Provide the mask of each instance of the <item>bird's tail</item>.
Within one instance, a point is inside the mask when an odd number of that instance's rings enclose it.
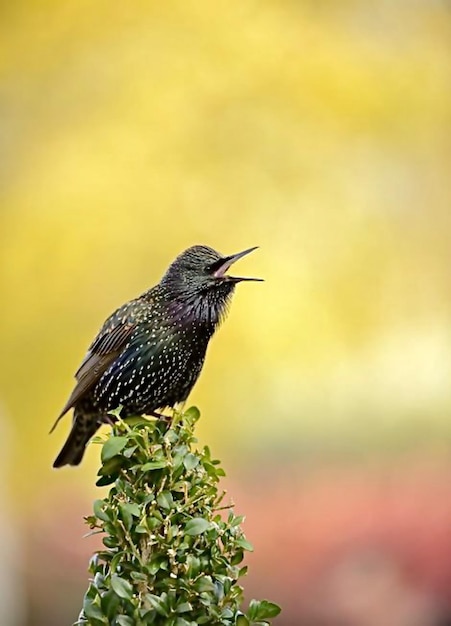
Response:
[[[62,449],[53,464],[54,469],[67,465],[71,465],[75,466],[80,464],[84,454],[86,446],[90,439],[95,433],[100,426],[95,416],[78,411],[75,408],[73,423],[71,431]]]

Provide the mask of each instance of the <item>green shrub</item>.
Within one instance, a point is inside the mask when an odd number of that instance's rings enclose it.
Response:
[[[280,607],[268,601],[252,601],[246,613],[240,610],[244,592],[237,582],[246,572],[247,568],[240,565],[246,550],[252,550],[241,529],[242,516],[236,516],[231,507],[223,506],[224,492],[219,490],[218,483],[224,472],[207,447],[200,451],[192,447],[196,442],[193,431],[200,414],[195,407],[182,414],[175,414],[170,426],[163,420],[131,419],[117,422],[102,449],[98,485],[112,485],[108,495],[94,502],[94,514],[85,519],[92,531],[102,533],[104,548],[94,555],[90,564],[91,580],[77,625],[145,626],[150,625],[180,626],[265,624],[280,612]]]

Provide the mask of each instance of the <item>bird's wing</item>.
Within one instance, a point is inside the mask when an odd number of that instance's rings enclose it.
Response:
[[[54,430],[58,422],[65,414],[72,407],[82,398],[85,393],[91,389],[124,348],[137,325],[132,312],[127,309],[120,309],[108,319],[91,345],[75,376],[77,383],[68,400],[54,424],[50,432]]]

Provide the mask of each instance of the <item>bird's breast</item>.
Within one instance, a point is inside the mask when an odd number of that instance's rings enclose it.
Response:
[[[161,326],[157,328],[143,326],[133,334],[127,346],[101,378],[95,390],[96,403],[110,409],[122,404],[128,412],[143,412],[184,400],[197,379],[202,367],[208,343],[212,333],[207,329],[192,325],[180,326]]]

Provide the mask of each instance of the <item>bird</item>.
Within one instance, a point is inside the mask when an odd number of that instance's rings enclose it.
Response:
[[[76,466],[81,462],[88,442],[102,424],[113,422],[109,412],[120,408],[120,418],[136,415],[150,415],[162,417],[160,412],[185,401],[197,380],[202,369],[209,341],[226,316],[235,287],[239,282],[263,280],[259,278],[235,277],[226,273],[235,262],[255,250],[258,246],[225,257],[207,245],[194,245],[184,251],[172,262],[159,283],[120,307],[106,320],[92,343],[75,375],[76,385],[50,431],[54,430],[59,421],[70,409],[74,409],[71,431],[53,465],[56,469],[66,465]]]

